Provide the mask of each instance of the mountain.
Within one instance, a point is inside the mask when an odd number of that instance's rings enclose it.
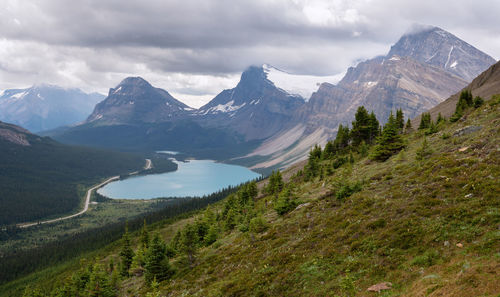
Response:
[[[495,60],[454,36],[437,27],[404,35],[390,50],[388,54],[359,63],[356,67],[350,67],[345,75],[338,84],[323,83],[305,104],[297,112],[291,122],[296,125],[267,140],[247,157],[260,158],[263,162],[254,165],[254,168],[274,166],[287,166],[296,161],[305,158],[311,143],[325,144],[326,140],[335,136],[338,124],[349,124],[357,108],[362,105],[374,112],[381,123],[385,122],[391,111],[401,108],[407,118],[412,118],[431,108],[467,85],[469,79],[489,67]],[[451,61],[443,61],[445,51],[447,60],[449,52]]]
[[[304,104],[305,100],[302,96],[295,94],[291,94],[275,85],[268,77],[270,73],[270,67],[266,65],[261,67],[254,66],[250,67],[242,73],[241,78],[236,87],[232,89],[224,90],[208,103],[200,108],[196,113],[196,118],[205,125],[227,129],[241,135],[247,140],[264,139],[274,135],[287,126],[292,119],[294,113]]]
[[[134,171],[144,166],[144,159],[136,155],[62,145],[47,137],[40,137],[16,125],[0,122],[0,187],[2,191],[0,198],[0,226],[22,222],[37,220],[49,216],[68,213],[76,209],[81,204],[81,186],[88,186],[97,182],[102,178]]]
[[[426,64],[435,66],[455,75],[469,82],[497,61],[491,57],[450,33],[438,27],[422,27],[417,29],[412,33],[406,34],[394,45],[391,48],[388,55],[390,57],[394,56],[409,57],[415,60]]]
[[[13,89],[5,90],[0,93],[0,120],[13,123],[24,127],[35,132],[52,129],[61,126],[68,125],[83,121],[92,111],[95,105],[105,97],[103,95],[96,93],[87,94],[78,89],[67,89],[52,85],[37,85],[26,89]]]
[[[152,123],[170,121],[186,115],[191,108],[174,98],[166,91],[162,89],[154,87],[145,80],[139,77],[128,77],[121,82],[117,87],[110,89],[107,97],[97,105],[91,115],[87,118],[87,123],[93,122],[94,124],[105,125],[147,123]]]
[[[491,99],[492,95],[500,94],[500,62],[497,62],[477,77],[466,87],[462,90],[468,90],[471,91],[474,97],[479,96],[485,99]],[[455,111],[456,105],[460,97],[461,90],[436,106],[428,110],[433,120],[437,119],[439,112],[443,116],[449,118]],[[419,116],[412,120],[412,125],[418,125],[421,117]]]
[[[412,131],[401,135],[405,148],[381,163],[368,157],[377,147],[370,147],[366,155],[355,148],[332,155],[322,154],[321,147],[311,158],[258,183],[244,185],[221,201],[177,217],[150,221],[142,228],[126,229],[123,239],[97,250],[87,250],[80,258],[96,255],[91,261],[80,261],[80,268],[76,258],[5,285],[3,296],[29,295],[52,296],[62,291],[81,295],[93,288],[95,293],[123,296],[315,296],[497,296],[500,289],[498,280],[500,203],[499,199],[500,89],[499,65],[494,65],[466,87],[474,93],[499,94],[478,107],[468,107],[460,121],[439,123],[435,132]],[[136,253],[129,269],[118,278],[117,261],[127,262],[125,251],[131,249]],[[0,264],[0,271],[11,274],[12,266]],[[144,261],[137,260],[144,254]]]
[[[180,151],[201,158],[212,158],[220,160],[244,154],[258,145],[250,140],[246,140],[239,134],[221,125],[209,125],[210,119],[213,115],[210,111],[202,114],[175,99],[165,90],[156,88],[140,77],[130,77],[123,80],[118,86],[110,89],[109,94],[102,102],[97,105],[92,113],[83,124],[50,131],[44,134],[64,143],[76,145],[83,145],[127,151],[148,151],[167,150]]]

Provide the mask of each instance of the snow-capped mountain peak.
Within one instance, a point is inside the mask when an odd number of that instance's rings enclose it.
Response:
[[[341,74],[330,76],[318,76],[310,75],[292,74],[274,67],[268,64],[263,64],[262,68],[268,79],[270,81],[277,87],[292,95],[297,95],[301,97],[307,102],[313,93],[317,91],[320,85],[325,82],[335,84],[342,78],[343,74]]]

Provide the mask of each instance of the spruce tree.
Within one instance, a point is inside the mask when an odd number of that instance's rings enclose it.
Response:
[[[198,246],[199,240],[196,230],[192,224],[187,224],[183,229],[181,237],[180,242],[181,251],[187,256],[190,264],[192,266],[194,262],[195,257],[195,253]]]
[[[390,116],[387,123],[385,124],[383,129],[382,134],[378,139],[373,153],[371,157],[374,160],[385,161],[391,156],[399,151],[404,148],[404,144],[402,139],[398,132],[398,128],[396,120],[391,112]]]
[[[357,110],[355,117],[355,121],[352,122],[351,137],[353,145],[355,146],[359,145],[362,141],[369,142],[371,137],[371,119],[369,114],[364,106],[360,106]]]
[[[375,115],[373,111],[372,111],[370,115],[370,137],[368,141],[364,141],[368,144],[372,144],[380,134],[380,124]]]
[[[121,262],[122,262],[121,271],[121,275],[126,276],[130,275],[129,274],[129,270],[134,256],[134,252],[131,247],[130,236],[128,230],[128,223],[125,229],[125,232],[122,238],[122,248],[120,252]]]
[[[172,274],[172,270],[170,266],[169,261],[166,254],[166,245],[156,232],[145,255],[145,278],[148,283],[152,281],[156,278],[159,281],[166,279]]]
[[[407,133],[412,130],[411,120],[408,118],[405,128],[405,133]]]
[[[429,128],[431,123],[431,117],[430,113],[424,113],[421,115],[421,119],[420,124],[418,129],[421,130]]]
[[[116,296],[116,291],[111,284],[108,276],[100,264],[96,264],[93,268],[89,281],[86,287],[86,296],[91,297],[112,297]]]
[[[350,139],[350,132],[348,127],[346,125],[345,127],[341,124],[339,124],[339,128],[338,129],[336,138],[333,143],[336,150],[340,151],[344,151],[349,145]]]
[[[335,153],[335,149],[333,143],[333,141],[329,140],[326,144],[324,150],[323,149],[322,159],[324,159],[324,160],[332,158]]]
[[[404,127],[404,117],[402,109],[401,108],[397,110],[396,115],[396,123],[400,134],[401,132],[402,134]]]
[[[146,221],[144,218],[143,226],[141,230],[141,238],[140,240],[143,248],[146,249],[148,248],[149,242],[149,233],[147,229]]]

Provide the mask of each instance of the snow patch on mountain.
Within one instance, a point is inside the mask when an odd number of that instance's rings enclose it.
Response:
[[[208,114],[223,113],[233,112],[241,108],[247,104],[245,103],[244,103],[240,105],[234,105],[234,100],[232,100],[224,104],[220,104],[216,106],[214,106],[206,110],[203,114],[204,115]]]
[[[19,99],[23,97],[23,96],[27,94],[27,92],[21,92],[17,93],[13,95],[10,96],[10,98]]]
[[[285,91],[290,94],[301,96],[306,101],[308,101],[313,92],[317,91],[321,83],[327,82],[332,84],[336,84],[342,78],[344,74],[340,74],[331,76],[319,76],[305,75],[291,74],[280,70],[268,64],[262,66],[268,80],[272,82],[277,87]]]

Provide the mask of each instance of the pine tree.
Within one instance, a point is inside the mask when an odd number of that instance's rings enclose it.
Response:
[[[364,106],[360,106],[357,110],[355,117],[355,121],[352,122],[351,137],[353,145],[355,146],[359,145],[362,141],[370,142],[372,125],[370,116]]]
[[[97,264],[93,268],[93,269],[86,287],[86,296],[91,297],[112,297],[116,296],[116,291],[111,285],[108,277],[101,265]]]
[[[466,90],[461,92],[460,96],[455,109],[455,113],[450,117],[450,122],[455,122],[461,118],[466,109],[474,104],[472,94],[470,91]]]
[[[417,150],[416,155],[416,160],[422,161],[423,160],[432,154],[432,150],[430,148],[426,138],[425,137],[422,143],[422,146]]]
[[[420,124],[418,129],[421,130],[429,128],[431,123],[431,117],[430,113],[424,113],[421,115],[421,119]]]
[[[373,111],[372,111],[370,115],[370,137],[368,141],[364,141],[368,144],[372,144],[380,134],[380,124],[375,115]]]
[[[166,245],[156,232],[145,255],[145,278],[147,282],[152,282],[155,278],[159,281],[166,279],[172,274],[172,270],[170,266],[169,261],[166,254]]]
[[[397,110],[396,115],[396,123],[400,134],[401,132],[402,134],[404,127],[404,117],[402,109],[401,108]]]
[[[401,137],[398,132],[398,127],[395,119],[391,111],[391,113],[387,123],[385,124],[383,129],[382,134],[378,139],[373,153],[371,157],[374,160],[384,161],[394,154],[400,151],[405,146]]]
[[[181,251],[185,254],[187,255],[190,265],[193,265],[195,257],[195,253],[198,246],[199,240],[196,230],[192,224],[187,224],[183,229],[181,237],[180,242]]]
[[[342,151],[346,149],[349,145],[350,139],[350,132],[348,127],[346,125],[345,127],[341,124],[339,124],[339,127],[337,133],[336,138],[333,143],[336,150],[338,151]]]
[[[408,118],[405,128],[405,133],[409,133],[412,129],[411,120]]]
[[[275,211],[280,215],[286,214],[288,212],[296,208],[297,204],[296,200],[294,196],[290,187],[286,187],[280,194],[274,206]]]
[[[275,171],[273,171],[268,180],[268,184],[266,187],[266,193],[270,195],[277,195],[282,190],[284,185],[283,181],[282,176],[279,170]]]
[[[144,218],[143,228],[142,226],[141,233],[141,238],[140,240],[143,247],[143,248],[147,249],[149,244],[149,233],[147,229],[146,221]]]
[[[121,271],[121,275],[126,276],[130,275],[129,274],[129,270],[134,256],[134,252],[131,247],[130,236],[128,232],[128,224],[125,229],[125,232],[122,238],[122,248],[120,252],[121,262],[122,262]]]
[[[335,149],[333,143],[333,141],[329,140],[326,144],[324,150],[323,149],[322,159],[324,159],[324,160],[332,158],[335,153]]]

